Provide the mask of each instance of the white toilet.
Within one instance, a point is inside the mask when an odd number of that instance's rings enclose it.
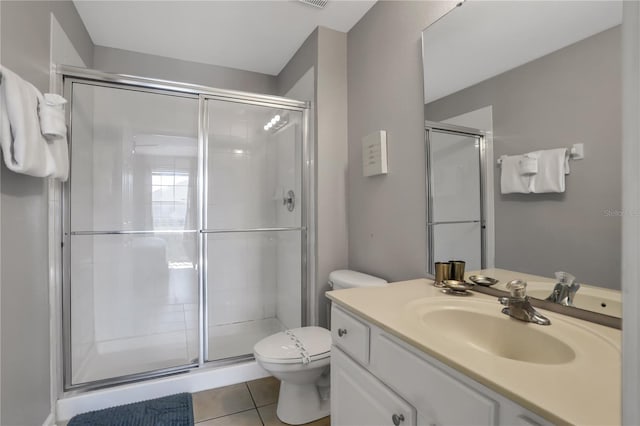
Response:
[[[281,381],[280,391],[277,409],[277,416],[283,422],[294,425],[308,423],[330,414],[328,375],[330,360],[331,334],[329,330],[314,326],[286,330],[263,339],[254,346],[254,356],[261,366]],[[388,284],[385,280],[350,270],[338,270],[330,274],[329,283],[334,290],[358,287],[382,286]]]

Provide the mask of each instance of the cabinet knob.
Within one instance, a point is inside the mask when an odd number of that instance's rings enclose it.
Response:
[[[393,414],[392,417],[393,424],[396,426],[399,426],[402,421],[403,423],[405,419],[403,414]]]
[[[338,336],[341,337],[342,337],[347,334],[347,330],[342,328],[339,328],[338,331]]]

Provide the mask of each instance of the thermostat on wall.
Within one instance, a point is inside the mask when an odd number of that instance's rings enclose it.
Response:
[[[386,131],[382,130],[373,133],[367,136],[362,139],[363,167],[363,174],[365,177],[383,174],[387,174],[387,142]]]

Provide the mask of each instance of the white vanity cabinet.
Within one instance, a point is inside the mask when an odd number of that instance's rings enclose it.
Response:
[[[367,321],[342,309],[334,303],[332,309],[332,332],[333,342],[331,358],[331,420],[333,426],[367,426],[390,425],[402,426],[453,425],[551,425],[546,420],[431,357]]]
[[[331,400],[332,407],[331,418],[333,425],[391,425],[395,423],[407,426],[416,426],[416,410],[408,403],[360,366],[341,350],[333,346],[331,356],[332,369],[331,374],[332,391]]]

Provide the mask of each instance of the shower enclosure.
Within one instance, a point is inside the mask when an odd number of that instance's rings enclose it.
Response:
[[[309,196],[310,150],[306,140],[308,104],[288,99],[62,67],[65,97],[69,100],[71,178],[63,187],[63,331],[64,385],[66,390],[106,385],[179,372],[213,363],[247,360],[257,340],[280,330],[306,325],[307,291],[307,228],[312,217],[306,207]]]
[[[429,273],[434,274],[434,262],[447,261],[457,259],[465,260],[467,270],[477,270],[486,268],[485,170],[485,135],[481,131],[460,126],[426,121],[426,167],[428,257],[427,264]]]

